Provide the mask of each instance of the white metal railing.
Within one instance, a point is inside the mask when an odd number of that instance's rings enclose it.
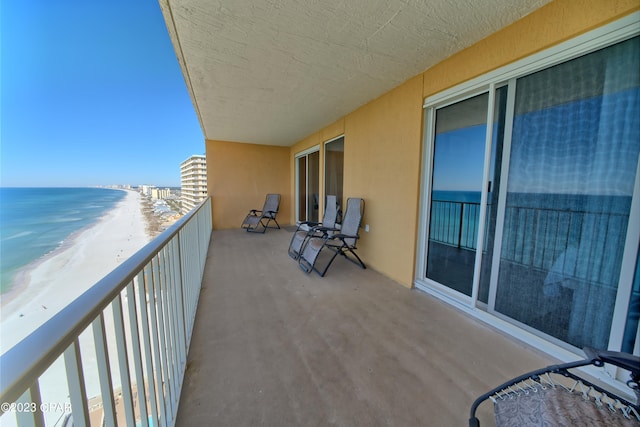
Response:
[[[86,426],[90,425],[171,426],[175,421],[208,247],[212,230],[211,199],[207,198],[200,205],[114,270],[26,338],[0,357],[0,396],[2,423],[11,423],[11,412],[15,413],[15,424],[32,426],[59,425]],[[47,390],[41,387],[42,376],[55,368],[62,371],[68,388],[56,398],[49,399]],[[96,384],[97,393],[88,396],[87,383]],[[60,381],[54,381],[54,388],[60,387]]]

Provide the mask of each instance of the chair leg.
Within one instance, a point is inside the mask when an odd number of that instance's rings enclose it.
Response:
[[[314,268],[314,270],[318,272],[322,278],[324,277],[327,271],[334,260],[337,256],[339,254],[346,258],[349,261],[359,266],[363,269],[366,269],[366,266],[356,253],[352,249],[352,248],[346,245],[341,246],[341,247],[334,249],[328,246],[324,246],[334,252],[334,253],[322,272]],[[350,252],[356,259],[349,257],[346,252]]]
[[[250,231],[247,227],[247,231],[265,234],[267,228],[278,229],[280,229],[280,227],[276,220],[272,218],[268,218],[266,224],[264,223],[265,218],[260,218],[259,222]],[[270,226],[269,225],[269,224],[272,220],[276,223],[276,227]],[[262,226],[262,230],[258,230],[260,225]]]
[[[298,262],[301,269],[309,274],[312,270],[317,272],[323,278],[337,256],[341,255],[351,262],[357,265],[363,269],[366,269],[366,266],[359,256],[354,252],[352,248],[345,244],[342,246],[334,248],[328,245],[323,245],[316,255],[312,263],[304,257],[303,249],[304,251],[304,244],[299,255]],[[315,265],[320,253],[325,248],[333,252],[332,256],[324,268],[325,269],[319,270]],[[355,259],[347,255],[347,251],[351,253]]]
[[[314,268],[315,271],[322,277],[324,277],[327,271],[332,263],[339,253],[343,253],[339,250],[335,251],[337,250],[329,249],[334,253],[322,272]]]
[[[278,229],[282,229],[281,228],[278,223],[276,219],[274,218],[270,218],[267,223],[268,229],[269,228]],[[276,227],[270,226],[268,226],[268,224],[272,221],[276,223]]]
[[[263,225],[265,228],[280,229],[280,227],[275,218],[267,217],[265,217],[261,218],[261,221],[265,219],[266,219],[266,225],[264,222]],[[276,226],[270,226],[271,221],[274,221],[276,224]]]
[[[350,252],[357,260],[357,261],[347,256],[345,252],[341,252],[343,256],[353,263],[360,266],[362,269],[366,269],[366,266],[357,254],[350,247],[346,247],[349,253]]]
[[[266,230],[264,223],[263,224],[262,219],[255,224],[255,226],[254,227],[248,226],[246,230],[247,232],[258,233],[264,233]],[[259,231],[259,226],[262,225],[262,229],[263,230]]]

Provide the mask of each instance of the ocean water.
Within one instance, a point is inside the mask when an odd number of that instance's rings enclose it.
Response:
[[[454,191],[434,190],[432,196],[431,218],[430,229],[430,239],[442,243],[455,246],[474,249],[476,246],[476,238],[480,209],[481,193],[474,191]]]
[[[434,190],[433,193],[433,200],[444,201],[460,202],[475,203],[480,203],[481,199],[481,192],[477,191],[456,191]]]
[[[69,236],[96,221],[125,197],[126,191],[100,188],[0,188],[0,292],[6,292],[11,286],[16,273],[22,268],[59,248]]]
[[[511,192],[507,194],[503,250],[525,263],[532,263],[541,268],[550,264],[557,255],[558,248],[570,245],[592,248],[588,251],[601,251],[605,248],[613,253],[623,249],[615,242],[624,242],[628,218],[631,207],[631,196],[539,193],[515,193]],[[466,191],[433,191],[430,230],[430,239],[441,243],[471,249],[477,249],[476,237],[478,232],[480,209],[480,192]],[[614,276],[614,265],[609,263],[607,269],[601,269],[603,275]],[[487,217],[495,216],[496,210],[495,199],[493,205],[489,203]],[[493,199],[496,194],[488,196],[489,202]]]

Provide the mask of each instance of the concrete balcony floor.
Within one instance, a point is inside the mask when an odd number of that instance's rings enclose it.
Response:
[[[255,235],[241,230],[215,231],[210,246],[178,413],[177,426],[263,426],[442,426],[467,425],[469,407],[476,397],[512,377],[556,362],[548,357],[420,291],[408,289],[371,269],[363,270],[341,258],[337,258],[324,279],[315,274],[306,275],[286,253],[292,233],[290,228]],[[480,413],[483,426],[493,425],[491,404],[484,404]]]

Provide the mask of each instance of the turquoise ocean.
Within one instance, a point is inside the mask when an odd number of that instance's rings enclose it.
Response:
[[[126,196],[126,191],[101,188],[0,188],[0,292],[5,292],[11,288],[16,272],[33,262],[46,256],[62,246],[71,235],[94,223]]]

